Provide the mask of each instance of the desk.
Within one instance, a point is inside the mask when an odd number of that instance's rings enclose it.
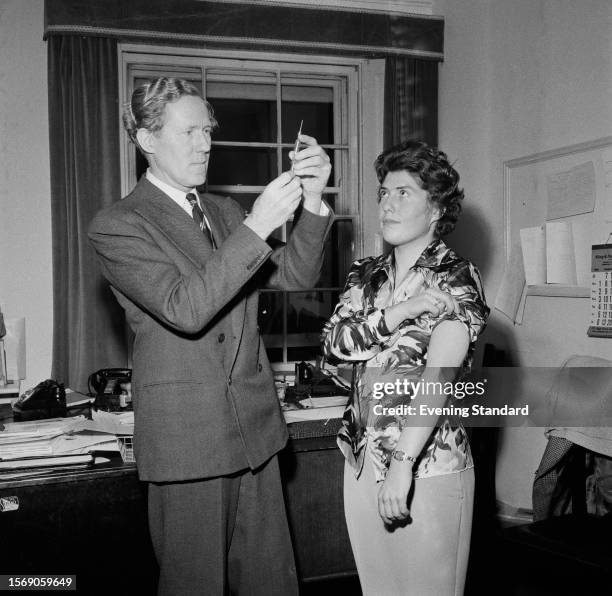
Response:
[[[0,573],[31,573],[76,574],[78,592],[85,594],[155,594],[157,568],[149,538],[146,510],[146,484],[138,481],[135,465],[116,461],[90,469],[52,475],[42,478],[0,482],[0,497],[18,497],[18,510],[0,512]],[[328,422],[316,421],[290,425],[291,441],[280,457],[282,475],[299,576],[304,581],[356,573],[344,520],[342,500],[342,479],[343,459],[334,441],[339,420]]]

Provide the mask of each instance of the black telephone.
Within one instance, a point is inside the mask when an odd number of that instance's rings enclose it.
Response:
[[[102,369],[90,375],[88,382],[89,393],[93,395],[120,395],[123,389],[121,385],[131,382],[132,369],[113,368],[108,369]]]
[[[131,379],[132,369],[115,368],[102,369],[91,374],[88,380],[88,385],[89,395],[96,395],[95,407],[105,410],[116,410],[125,408],[131,405]]]
[[[66,397],[64,385],[52,379],[48,379],[43,381],[33,388],[28,390],[15,401],[12,406],[14,420],[18,421],[35,420],[47,418],[63,417],[67,416]]]
[[[306,362],[300,362],[295,364],[295,391],[300,395],[307,395],[311,397],[321,397],[339,395],[349,395],[350,393],[348,389],[337,382],[329,372]]]

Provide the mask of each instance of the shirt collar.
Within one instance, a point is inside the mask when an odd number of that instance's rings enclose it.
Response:
[[[432,241],[423,251],[411,269],[426,268],[436,271],[444,270],[454,265],[459,258],[457,254],[445,244],[442,239],[438,238]],[[372,275],[377,277],[377,274],[383,273],[390,277],[392,268],[394,267],[395,261],[394,252],[393,249],[377,258],[373,267]]]
[[[190,193],[194,193],[199,203],[199,196],[195,188],[187,192],[175,188],[169,185],[152,174],[152,173],[149,167],[146,172],[146,179],[166,194],[184,210],[191,214],[192,208],[189,202],[186,198],[186,195]]]

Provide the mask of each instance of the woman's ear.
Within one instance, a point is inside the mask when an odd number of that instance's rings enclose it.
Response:
[[[155,142],[154,133],[145,128],[139,128],[136,134],[136,138],[140,147],[144,152],[149,153],[155,153]]]
[[[432,210],[430,218],[430,226],[436,223],[441,219],[444,214],[444,208],[439,206],[436,204],[434,204]]]

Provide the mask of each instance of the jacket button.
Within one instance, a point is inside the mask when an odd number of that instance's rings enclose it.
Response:
[[[220,333],[218,337],[218,341],[219,343],[223,343],[225,339],[225,335],[224,333]]]
[[[262,372],[263,367],[261,363],[259,363],[258,366],[258,371],[261,372]]]

